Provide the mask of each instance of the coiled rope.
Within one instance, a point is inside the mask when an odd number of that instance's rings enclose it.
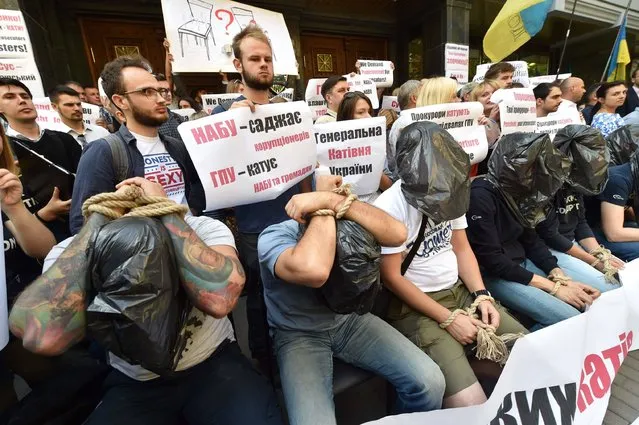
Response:
[[[98,213],[112,219],[117,219],[123,217],[155,217],[173,214],[178,214],[183,215],[188,211],[188,207],[184,205],[179,205],[165,197],[155,196],[146,196],[141,188],[137,186],[131,185],[121,192],[104,193],[96,195],[86,200],[82,207],[82,213],[86,220],[92,213]],[[124,210],[124,213],[118,210]]]

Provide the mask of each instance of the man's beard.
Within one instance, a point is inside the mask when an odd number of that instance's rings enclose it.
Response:
[[[243,80],[244,84],[251,89],[258,90],[262,91],[267,90],[273,85],[273,80],[275,76],[271,75],[267,82],[261,81],[259,76],[250,74],[246,72],[241,73]]]
[[[134,105],[131,105],[131,109],[134,120],[145,126],[150,127],[159,127],[168,120],[168,112],[166,118],[158,118],[149,115],[145,113]]]

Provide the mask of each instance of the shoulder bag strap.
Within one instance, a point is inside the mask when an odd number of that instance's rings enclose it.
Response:
[[[425,237],[425,230],[428,220],[426,216],[422,214],[422,218],[419,231],[416,239],[407,256],[403,261],[401,267],[401,275],[403,276],[406,272],[414,258]]]

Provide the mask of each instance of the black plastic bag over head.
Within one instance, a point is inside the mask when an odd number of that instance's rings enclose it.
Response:
[[[639,126],[633,125],[625,125],[612,132],[606,137],[606,141],[610,155],[610,161],[611,165],[622,165],[628,162],[630,158],[639,147],[639,146],[635,140],[637,140],[636,136],[639,131]]]
[[[569,125],[558,131],[552,143],[572,164],[566,184],[584,195],[593,196],[600,194],[604,189],[608,179],[608,168],[610,157],[606,142],[599,130],[585,125]]]
[[[567,178],[570,171],[570,162],[553,145],[548,135],[543,133],[512,133],[502,137],[490,158],[486,179],[492,183],[502,194],[514,215],[524,227],[533,228],[545,219],[547,213],[552,206],[550,202],[555,194],[562,186]]]
[[[470,198],[470,161],[468,155],[453,138],[450,134],[435,123],[425,121],[412,124],[403,129],[396,146],[396,154],[398,173],[402,181],[401,188],[407,202],[437,223],[457,218],[465,214],[468,210]]]
[[[381,247],[372,234],[357,223],[349,220],[337,220],[337,243],[334,263],[328,279],[322,287],[318,289],[318,294],[321,300],[333,311],[340,314],[356,313],[361,315],[370,312],[373,307],[376,297],[381,287],[380,275]]]
[[[167,231],[159,220],[151,218],[122,218],[108,223],[94,232],[88,250],[90,286],[91,296],[87,310],[88,333],[107,350],[132,364],[137,364],[160,375],[170,374],[177,366],[178,355],[183,347],[183,339],[180,334],[190,309],[186,294],[181,287],[173,247]]]

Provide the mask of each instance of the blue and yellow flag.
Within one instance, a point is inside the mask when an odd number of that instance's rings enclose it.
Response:
[[[534,36],[542,29],[547,15],[552,4],[553,0],[507,0],[485,35],[483,43],[484,53],[494,62],[498,62],[510,55]]]
[[[626,78],[626,67],[631,61],[630,54],[626,38],[626,18],[624,17],[623,21],[613,48],[613,51],[611,57],[611,62],[608,69],[606,77],[607,81],[624,81]]]

